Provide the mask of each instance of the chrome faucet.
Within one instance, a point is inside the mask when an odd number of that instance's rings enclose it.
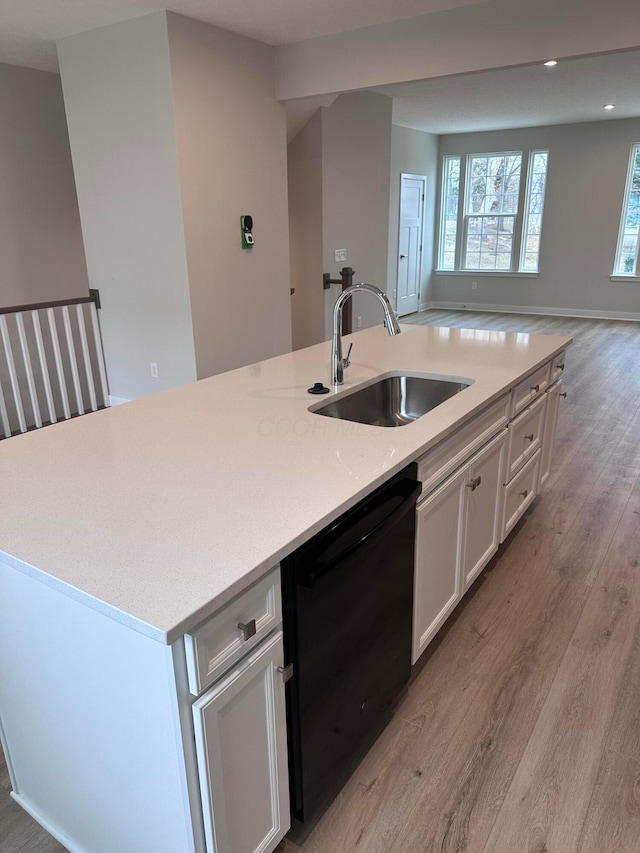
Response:
[[[331,364],[332,385],[342,385],[344,380],[344,369],[350,365],[349,358],[344,359],[342,353],[341,316],[343,304],[356,292],[369,292],[375,295],[382,304],[385,317],[385,325],[390,335],[398,335],[401,331],[392,307],[386,295],[378,287],[362,282],[346,288],[337,299],[334,307]]]

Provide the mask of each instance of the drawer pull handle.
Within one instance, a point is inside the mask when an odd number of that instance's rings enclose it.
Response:
[[[519,493],[522,498],[526,498],[528,494],[528,490],[525,490]]]
[[[532,434],[524,435],[523,438],[531,442],[533,442],[535,435],[534,437],[534,433],[530,433]]]
[[[282,676],[283,683],[287,683],[293,676],[294,667],[292,663],[282,667],[279,666],[276,668],[278,673],[280,673]]]
[[[465,483],[466,487],[471,489],[471,491],[475,491],[481,484],[482,480],[480,475],[469,482]]]
[[[560,393],[559,396],[565,398],[567,397],[567,392],[565,391]]]
[[[531,386],[530,390],[537,393],[540,389],[540,385],[538,384]]]
[[[252,619],[247,623],[239,623],[238,626],[239,629],[242,633],[242,637],[244,641],[246,641],[256,634],[256,620]]]

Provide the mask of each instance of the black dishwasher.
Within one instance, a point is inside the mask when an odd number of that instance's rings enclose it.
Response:
[[[308,826],[330,803],[391,716],[393,703],[410,676],[415,522],[415,506],[420,489],[416,465],[410,465],[282,562],[285,660],[293,665],[293,675],[287,684],[287,703],[292,814]]]

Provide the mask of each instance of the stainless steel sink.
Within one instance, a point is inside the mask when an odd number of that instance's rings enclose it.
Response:
[[[312,410],[315,414],[372,425],[387,427],[394,427],[406,425],[422,416],[469,386],[468,382],[404,375],[393,375],[381,379],[365,387],[331,401]]]

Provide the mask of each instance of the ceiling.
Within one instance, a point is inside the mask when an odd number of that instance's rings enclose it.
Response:
[[[375,91],[393,97],[393,123],[437,134],[478,131],[625,118],[640,116],[640,49],[561,62],[553,68],[546,68],[541,64],[378,87]],[[609,103],[617,105],[613,111],[603,111],[603,105]]]
[[[284,44],[414,17],[454,8],[479,4],[487,0],[0,0],[2,14],[0,28],[0,62],[21,65],[48,70],[57,70],[55,41],[63,37],[165,9],[179,13],[272,45]]]

